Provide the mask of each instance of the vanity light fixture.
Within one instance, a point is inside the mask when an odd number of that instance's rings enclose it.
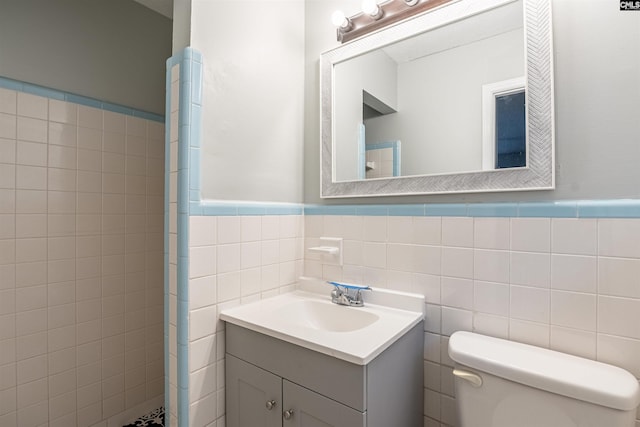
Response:
[[[387,0],[379,4],[376,0],[363,0],[362,7],[363,11],[350,17],[346,17],[343,12],[339,11],[334,12],[332,16],[332,20],[337,29],[337,41],[344,43],[390,25],[456,0]]]

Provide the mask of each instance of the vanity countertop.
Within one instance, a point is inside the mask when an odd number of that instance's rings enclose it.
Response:
[[[423,297],[419,295],[399,293],[387,290],[372,289],[372,300],[378,302],[389,300],[391,305],[374,304],[367,302],[364,307],[354,307],[342,306],[332,303],[328,292],[324,294],[299,290],[223,310],[220,315],[221,320],[294,344],[326,354],[359,365],[366,365],[398,339],[423,319]]]

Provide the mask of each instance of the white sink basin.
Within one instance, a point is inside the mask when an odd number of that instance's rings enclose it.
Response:
[[[298,345],[354,363],[361,365],[367,364],[410,329],[423,319],[423,313],[414,309],[424,306],[422,295],[403,294],[399,297],[390,297],[396,302],[403,299],[414,298],[409,305],[413,310],[408,310],[368,303],[363,307],[342,306],[331,303],[328,287],[325,295],[310,292],[296,291],[223,310],[220,316],[222,320]],[[377,293],[378,301],[383,300],[380,295],[393,292],[374,289],[369,295],[375,298]]]
[[[308,300],[301,300],[293,302],[283,307],[276,313],[274,313],[274,320],[278,322],[291,322],[303,327],[307,327],[317,330],[333,332],[352,332],[369,326],[380,319],[379,315],[368,311],[364,311],[357,308],[343,306],[334,304],[329,301],[310,299]]]

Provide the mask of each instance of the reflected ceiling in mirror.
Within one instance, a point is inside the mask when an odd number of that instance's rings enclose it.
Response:
[[[322,129],[322,197],[358,197],[363,196],[547,189],[553,188],[553,97],[551,47],[550,5],[548,0],[460,0],[324,53],[321,57]],[[504,110],[482,99],[488,93],[496,96],[490,99],[527,99],[517,115],[510,111],[507,129],[522,127],[511,133],[527,135],[520,145],[510,142],[503,146],[487,143],[487,135],[494,139],[500,133],[506,142],[504,131],[487,133],[487,120],[500,123],[494,112]],[[498,156],[505,157],[505,147],[519,147],[519,162],[496,171]],[[525,96],[503,96],[523,92]],[[487,104],[494,116],[489,117]],[[523,119],[513,120],[519,113]]]

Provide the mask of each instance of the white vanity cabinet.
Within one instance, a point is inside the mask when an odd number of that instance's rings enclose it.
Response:
[[[388,427],[393,426],[418,427],[423,425],[423,322],[420,322],[380,354],[367,365],[359,365],[229,323],[226,326],[226,426],[231,427]]]

